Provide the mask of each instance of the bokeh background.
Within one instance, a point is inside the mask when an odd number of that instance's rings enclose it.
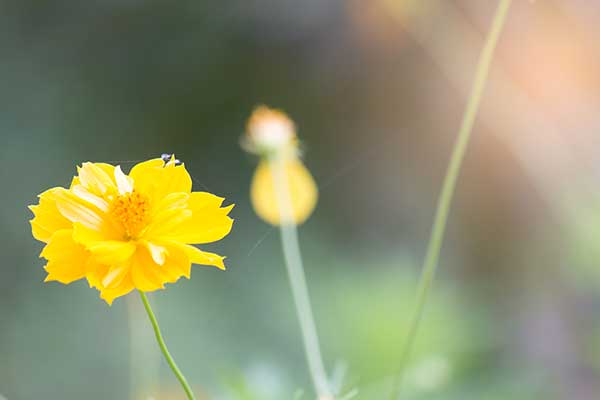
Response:
[[[128,169],[137,161],[172,152],[185,162],[199,191],[206,188],[236,204],[234,231],[224,240],[206,248],[228,256],[228,272],[196,266],[191,277],[150,296],[173,354],[198,392],[217,399],[278,400],[312,396],[277,233],[254,216],[247,194],[256,161],[238,148],[245,121],[255,105],[263,103],[285,109],[297,123],[306,153],[305,160],[322,190],[318,210],[300,231],[310,291],[328,368],[345,391],[359,387],[359,399],[383,399],[398,362],[439,189],[465,103],[478,54],[497,2],[472,0],[195,1],[123,0],[83,1],[18,0],[0,3],[0,188],[0,399],[180,399],[184,396],[156,349],[149,325],[134,293],[108,307],[83,281],[67,286],[45,283],[39,244],[30,236],[28,205],[36,202],[36,195],[51,186],[67,185],[81,161],[109,161]],[[453,207],[439,273],[407,375],[405,396],[421,399],[595,399],[600,391],[600,140],[600,3],[586,0],[514,1],[502,36]]]

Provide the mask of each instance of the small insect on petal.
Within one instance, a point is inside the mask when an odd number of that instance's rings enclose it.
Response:
[[[173,164],[176,166],[182,165],[182,162],[178,159],[175,158],[174,154],[164,153],[162,155],[161,153],[161,158],[166,164],[167,165]]]

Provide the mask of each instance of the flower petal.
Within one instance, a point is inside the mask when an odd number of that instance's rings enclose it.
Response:
[[[149,252],[152,259],[156,265],[151,269],[163,283],[175,283],[181,276],[185,276],[189,278],[191,266],[189,259],[183,250],[169,245],[166,241],[165,243],[152,243],[156,247],[160,247],[164,249],[165,257],[165,262],[161,265],[156,262],[153,255]],[[145,251],[149,251],[148,246]]]
[[[163,168],[165,164],[164,160],[160,158],[151,159],[137,164],[130,170],[129,176],[133,178],[134,182],[140,178],[144,175],[148,174],[149,172],[159,168]]]
[[[95,195],[88,191],[84,186],[79,184],[80,185],[75,185],[71,187],[71,192],[76,196],[90,204],[94,206],[103,213],[108,212],[109,208],[108,202],[101,197]]]
[[[153,243],[146,241],[141,242],[147,249],[149,251],[153,261],[158,265],[161,266],[165,263],[168,252],[166,248]]]
[[[55,232],[62,229],[70,229],[73,224],[60,213],[56,205],[56,199],[55,195],[57,190],[63,188],[54,188],[46,191],[39,195],[39,204],[37,205],[29,206],[35,217],[30,221],[34,238],[43,242],[47,243]]]
[[[80,243],[85,246],[90,246],[96,243],[105,241],[115,239],[107,236],[102,230],[98,230],[89,228],[81,223],[78,222],[73,224],[73,238],[76,242]]]
[[[63,216],[72,222],[79,222],[88,227],[94,229],[101,229],[103,219],[100,211],[90,203],[77,196],[71,191],[62,188],[58,188],[55,192],[55,199],[57,208]]]
[[[225,257],[212,253],[202,251],[194,246],[188,245],[182,245],[183,248],[188,256],[192,264],[209,265],[214,266],[224,271],[226,268],[223,262]]]
[[[112,177],[114,176],[114,167],[108,164],[85,162],[78,170],[78,177],[81,184],[92,193],[99,196],[103,196],[109,192],[113,192],[117,190],[115,182]]]
[[[190,193],[192,186],[192,181],[184,165],[165,164],[162,159],[154,159],[136,165],[132,169],[129,175],[134,181],[134,188],[158,201],[171,193],[177,192]]]
[[[118,190],[121,195],[132,192],[133,188],[133,178],[130,177],[124,174],[119,165],[114,170],[114,175]]]
[[[301,225],[312,213],[316,205],[318,196],[318,190],[313,178],[301,161],[296,158],[292,158],[283,161],[291,206],[291,221],[286,221]],[[282,222],[278,197],[273,180],[273,166],[267,161],[262,161],[257,168],[252,181],[251,190],[251,200],[256,213],[264,220],[273,225],[280,225]]]
[[[132,262],[131,273],[132,279],[135,286],[138,290],[145,291],[152,291],[164,288],[164,282],[159,273],[158,268],[159,268],[153,261],[147,251],[138,251]]]
[[[160,212],[154,216],[152,222],[148,227],[143,236],[151,240],[167,236],[169,232],[171,232],[179,225],[188,219],[192,217],[192,211],[188,209],[173,209]]]
[[[190,194],[182,192],[175,192],[169,194],[163,198],[153,207],[154,214],[159,214],[166,211],[178,209],[186,209],[188,205],[188,201],[190,200]]]
[[[192,212],[191,218],[183,220],[178,225],[172,225],[172,229],[168,230],[162,230],[164,236],[170,239],[191,244],[201,244],[214,242],[223,238],[231,231],[234,220],[227,216],[233,207],[233,205],[223,208],[219,208],[224,199],[211,194],[202,192],[192,192],[187,205]]]
[[[113,289],[120,286],[121,283],[126,276],[130,271],[130,267],[127,263],[122,265],[110,268],[102,280],[102,288]]]
[[[103,288],[102,281],[108,272],[109,270],[109,266],[99,263],[90,257],[86,265],[86,278],[91,289],[94,287],[100,290]]]
[[[100,298],[106,301],[107,304],[112,305],[113,301],[117,298],[127,294],[135,288],[130,274],[126,274],[118,286],[114,288],[102,288],[100,291]]]
[[[45,282],[52,281],[56,281],[67,284],[85,277],[86,273],[86,265],[89,255],[85,248],[73,240],[71,230],[66,229],[57,231],[52,237],[41,253],[41,257],[47,258],[48,262],[44,269],[48,272]]]
[[[179,244],[178,245],[174,245],[164,241],[161,245],[168,249],[169,254],[163,267],[165,270],[169,271],[178,278],[183,276],[189,279],[191,274],[191,263],[186,251],[182,248],[183,246]]]
[[[162,180],[159,184],[159,188],[164,196],[170,193],[178,192],[191,193],[192,187],[192,181],[190,176],[186,169],[184,164],[176,165],[173,163],[169,163],[161,170],[163,171]]]
[[[87,248],[98,263],[109,265],[111,266],[124,264],[131,259],[136,250],[136,245],[131,242],[116,241],[106,241],[96,242],[87,246]]]
[[[167,240],[158,240],[153,243],[166,249],[167,255],[165,262],[159,269],[160,272],[167,283],[175,282],[178,279],[183,276],[189,279],[191,272],[191,263],[184,244],[175,241]]]

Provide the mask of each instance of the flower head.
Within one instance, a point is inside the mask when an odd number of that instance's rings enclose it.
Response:
[[[242,141],[244,148],[250,152],[263,156],[274,156],[289,155],[297,152],[297,140],[294,123],[284,112],[261,105],[256,108],[247,122],[246,135]]]
[[[251,187],[251,200],[256,213],[264,220],[273,225],[279,225],[283,223],[291,223],[300,224],[306,221],[313,211],[317,203],[318,193],[317,187],[312,176],[301,160],[299,154],[297,137],[294,122],[282,111],[271,109],[265,106],[258,106],[248,120],[246,136],[242,142],[244,148],[250,152],[261,156],[261,160],[255,172]],[[278,186],[276,177],[280,177]]]
[[[163,157],[136,164],[127,176],[119,167],[101,163],[83,163],[69,188],[56,187],[39,194],[39,204],[29,208],[35,213],[31,223],[33,237],[47,244],[40,255],[48,261],[45,269],[48,274],[45,281],[56,281],[67,284],[85,277],[90,286],[100,290],[100,297],[110,304],[117,298],[133,290],[148,291],[163,289],[165,283],[173,283],[183,276],[189,279],[192,264],[212,265],[225,270],[222,256],[202,251],[191,244],[210,243],[221,239],[231,231],[233,221],[228,215],[233,206],[221,207],[224,199],[206,192],[193,192],[191,179],[183,164],[174,158]]]

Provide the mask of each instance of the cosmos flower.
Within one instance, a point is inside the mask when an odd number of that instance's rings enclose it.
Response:
[[[307,220],[314,210],[318,197],[318,190],[312,176],[301,160],[295,125],[285,113],[263,106],[258,106],[249,119],[245,135],[242,140],[242,145],[247,151],[259,155],[261,159],[252,179],[251,190],[251,201],[257,215],[267,222],[273,225],[279,225],[287,223],[301,224]],[[280,197],[277,192],[275,182],[275,175],[278,171],[282,173],[283,180],[287,187],[286,195],[290,208],[287,213],[283,213],[280,207]]]
[[[164,288],[164,283],[173,283],[183,276],[189,279],[192,264],[211,265],[225,270],[222,256],[200,250],[191,244],[203,244],[220,240],[230,232],[233,221],[228,215],[233,206],[221,207],[224,199],[206,192],[192,192],[192,181],[184,165],[171,156],[149,160],[135,165],[127,176],[119,166],[87,162],[80,167],[69,188],[56,187],[39,194],[39,204],[29,208],[35,213],[31,223],[33,236],[46,244],[40,256],[48,260],[45,269],[48,274],[45,281],[56,281],[66,284],[85,278],[91,286],[100,291],[100,297],[110,304],[117,298],[135,289],[145,292]]]

